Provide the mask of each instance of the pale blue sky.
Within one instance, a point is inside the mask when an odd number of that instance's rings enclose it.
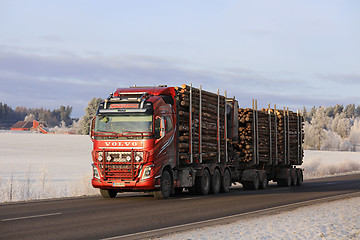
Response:
[[[0,101],[11,106],[42,107],[52,109],[61,105],[74,106],[73,116],[79,118],[91,97],[106,97],[118,87],[126,87],[133,84],[142,85],[167,84],[173,86],[191,82],[196,86],[202,85],[205,90],[215,91],[218,87],[222,91],[227,90],[229,96],[236,96],[242,106],[250,106],[252,98],[259,99],[259,106],[264,107],[270,102],[279,106],[288,106],[293,109],[312,106],[356,103],[360,105],[360,1],[311,0],[213,1],[122,1],[118,0],[92,1],[0,0]]]

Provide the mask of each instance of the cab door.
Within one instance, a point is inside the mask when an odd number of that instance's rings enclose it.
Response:
[[[160,171],[156,174],[161,174],[161,171],[164,166],[169,165],[172,169],[175,165],[175,133],[174,120],[171,114],[161,114],[163,115],[156,116],[154,122],[154,128],[155,136],[154,134],[155,142],[155,148],[154,157],[155,165],[157,169],[155,170]]]

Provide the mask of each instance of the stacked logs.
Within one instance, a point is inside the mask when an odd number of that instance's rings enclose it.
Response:
[[[302,128],[303,124],[303,117],[290,111],[286,111],[284,116],[284,111],[280,111],[272,109],[267,109],[255,110],[247,108],[245,109],[239,109],[239,113],[238,117],[239,123],[239,137],[238,142],[232,142],[232,146],[238,154],[240,162],[256,164],[266,163],[267,165],[288,164],[298,165],[302,163],[303,153],[301,146],[304,136]]]
[[[279,139],[278,143],[279,147],[278,149],[280,156],[278,161],[282,163],[295,165],[302,164],[302,161],[304,154],[301,146],[304,140],[304,135],[303,128],[304,120],[302,116],[295,113],[291,111],[279,110],[277,111],[278,123],[278,129]],[[297,160],[299,155],[299,161]]]
[[[195,88],[191,88],[192,98],[191,110],[190,107],[190,88],[192,87],[185,85],[176,88],[179,102],[179,159],[184,163],[191,163],[191,153],[195,162],[213,162],[218,160],[218,125],[219,123],[220,152],[221,161],[225,159],[225,133],[224,129],[225,119],[225,97],[223,96]],[[191,111],[192,124],[192,128],[190,128],[190,113]],[[201,150],[200,147],[200,130],[201,132]],[[200,117],[200,103],[201,105],[201,120]],[[218,121],[218,110],[219,112],[219,122]],[[201,92],[201,100],[200,97],[200,90]],[[219,106],[218,103],[218,97],[219,99]]]

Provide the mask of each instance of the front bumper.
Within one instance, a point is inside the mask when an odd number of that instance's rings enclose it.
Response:
[[[145,180],[140,181],[122,180],[109,180],[105,181],[94,178],[92,180],[92,185],[94,188],[109,189],[115,189],[120,191],[133,190],[141,191],[142,190],[156,190],[155,179],[151,178],[149,178]]]

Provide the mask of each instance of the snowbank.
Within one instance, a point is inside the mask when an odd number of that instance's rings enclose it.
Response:
[[[88,136],[80,135],[71,135],[51,134],[47,135],[32,133],[0,131],[0,202],[25,200],[32,199],[65,197],[98,194],[98,190],[92,188],[90,179],[92,175],[91,168],[91,158],[92,142]],[[305,179],[317,177],[355,172],[360,172],[360,152],[336,152],[314,151],[305,151],[304,163],[301,167],[305,168]]]
[[[201,239],[290,239],[360,239],[360,197],[350,199],[342,200],[306,207],[299,208],[295,210],[274,215],[257,218],[242,220],[226,225],[207,227],[185,232],[179,233],[159,238],[165,240],[186,239],[190,240]]]

